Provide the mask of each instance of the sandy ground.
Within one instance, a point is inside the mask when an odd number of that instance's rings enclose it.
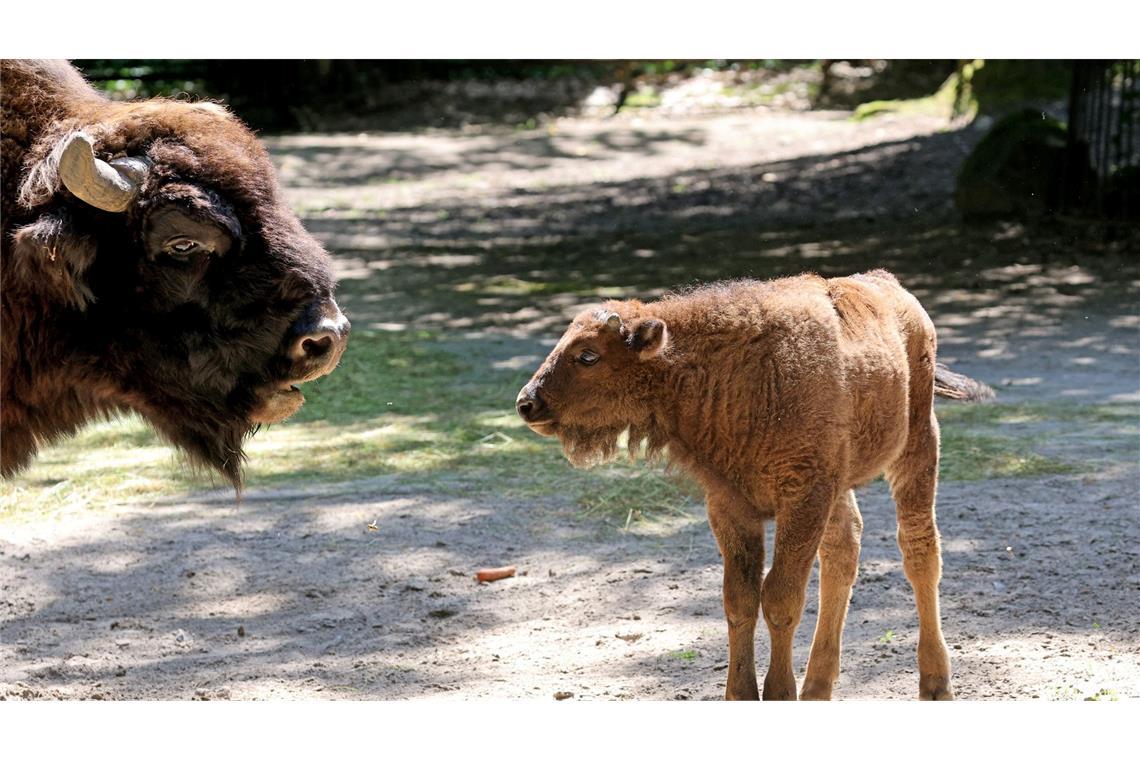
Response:
[[[716,699],[723,693],[727,653],[717,549],[700,511],[624,530],[586,517],[565,498],[513,503],[485,493],[452,499],[380,479],[295,491],[252,491],[239,506],[226,494],[207,493],[153,504],[125,504],[4,524],[0,540],[0,696],[12,699],[468,699],[484,697],[606,699]],[[653,122],[565,120],[540,137],[496,132],[280,138],[271,145],[307,223],[336,251],[437,245],[442,238],[468,236],[475,247],[539,235],[608,234],[683,220],[704,225],[871,223],[946,212],[953,168],[974,137],[922,118],[855,125],[832,114],[779,114],[757,119],[734,115]],[[944,539],[943,619],[960,699],[1071,699],[1140,697],[1139,446],[1084,474],[942,484],[937,512]],[[915,280],[941,331],[944,359],[999,386],[1004,401],[1134,402],[1140,398],[1140,368],[1135,274],[1097,279],[1080,268],[1044,264],[988,270],[989,290]],[[881,482],[858,493],[866,527],[836,699],[904,699],[916,696],[916,619],[894,538],[893,506]],[[413,305],[373,315],[366,290],[345,288],[344,306],[358,323],[417,319]],[[796,643],[796,670],[802,679],[815,613],[815,578]],[[517,564],[519,576],[486,585],[472,579],[476,567]],[[1095,437],[1067,436],[1067,456],[1102,461]],[[383,267],[349,252],[338,258],[347,280]],[[383,221],[353,222],[359,199],[387,212]],[[528,360],[541,356],[548,334],[526,333]],[[544,325],[558,323],[574,304],[551,302]],[[514,326],[467,324],[473,332],[518,331]],[[869,183],[864,169],[872,164],[890,169]],[[767,637],[758,636],[758,663],[767,662]]]
[[[240,506],[214,502],[122,507],[56,524],[28,526],[7,535],[3,551],[5,610],[2,679],[7,696],[32,698],[269,699],[321,698],[396,699],[503,697],[552,698],[558,691],[589,699],[714,699],[724,692],[727,642],[718,594],[721,561],[706,525],[695,520],[649,536],[600,529],[557,505],[434,498],[429,494],[394,494],[377,481],[338,495],[271,494]],[[1140,697],[1140,668],[1135,471],[1117,478],[1016,480],[948,485],[941,492],[939,514],[944,540],[943,616],[960,699],[1073,699],[1110,691],[1119,698]],[[913,606],[894,541],[893,507],[880,483],[859,495],[867,527],[835,697],[849,699],[913,698],[917,690],[914,655],[917,634]],[[472,569],[510,560],[526,575],[490,584],[476,583]],[[816,605],[810,601],[795,645],[801,678]]]

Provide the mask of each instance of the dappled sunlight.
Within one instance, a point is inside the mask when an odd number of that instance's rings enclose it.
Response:
[[[1086,632],[1058,632],[1045,628],[1037,630],[1020,630],[1005,636],[981,637],[973,641],[970,650],[958,652],[957,674],[960,680],[969,678],[982,669],[998,680],[1017,681],[1021,697],[1051,701],[1114,700],[1124,696],[1135,671],[1130,647],[1110,635],[1100,624]],[[1031,661],[1043,661],[1047,666],[1034,673],[1026,673],[1024,664]],[[1009,698],[1009,693],[990,692],[977,694],[979,698]],[[1107,658],[1102,655],[1105,650],[1111,653]]]
[[[275,684],[295,696],[311,685],[325,696],[363,696],[359,675],[366,670],[367,695],[380,697],[387,678],[414,679],[421,658],[407,653],[410,646],[428,653],[441,644],[458,640],[447,631],[459,621],[465,629],[458,652],[446,658],[453,674],[440,679],[436,662],[424,680],[443,688],[460,688],[487,668],[510,674],[510,667],[496,668],[501,642],[519,644],[518,634],[556,620],[552,628],[560,638],[559,597],[546,592],[550,578],[600,577],[622,572],[593,554],[578,528],[569,528],[583,552],[567,551],[565,527],[511,558],[521,563],[525,572],[513,581],[479,587],[470,576],[475,568],[504,558],[479,554],[478,537],[487,530],[501,532],[503,519],[526,507],[486,501],[383,497],[339,502],[304,497],[287,510],[270,501],[251,500],[238,508],[188,504],[172,507],[119,507],[106,514],[88,513],[77,522],[57,525],[51,545],[33,540],[44,528],[24,527],[9,536],[14,541],[30,540],[32,560],[24,569],[34,571],[54,552],[68,553],[58,571],[21,587],[35,593],[36,607],[9,616],[4,625],[4,645],[20,648],[19,669],[5,672],[4,679],[50,682],[65,693],[95,676],[112,688],[138,688],[174,668],[188,672],[185,688],[162,694],[188,699],[200,685],[222,685],[230,697],[266,696]],[[86,590],[98,618],[52,611],[78,587]],[[26,635],[46,626],[54,635],[31,645]],[[315,660],[300,641],[316,639],[320,657]],[[114,560],[94,573],[88,562],[102,557]],[[240,674],[227,675],[227,663],[241,661]],[[521,595],[548,599],[543,605],[522,601]],[[576,647],[581,635],[577,631],[562,641]],[[431,612],[426,618],[420,601],[426,594]],[[512,661],[508,648],[501,650],[503,666]],[[194,515],[190,526],[171,516]],[[67,653],[85,652],[79,661]]]
[[[218,587],[212,583],[209,589],[203,589],[187,594],[191,599],[171,609],[172,614],[190,619],[198,619],[218,616],[232,618],[262,617],[274,614],[288,605],[291,596],[283,593],[259,592],[250,594],[242,593],[239,589],[245,586],[246,580],[240,576],[229,576],[219,571],[218,576],[228,578],[231,588]],[[202,567],[207,565],[195,562],[195,566]]]

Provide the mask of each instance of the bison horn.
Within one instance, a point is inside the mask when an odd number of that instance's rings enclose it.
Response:
[[[76,132],[68,137],[61,152],[59,163],[60,178],[69,191],[82,201],[102,210],[116,213],[125,211],[135,198],[150,169],[149,161],[139,158],[117,158],[109,163],[95,157],[91,138],[83,132]]]
[[[618,330],[622,325],[622,319],[617,313],[610,313],[606,320],[606,327],[612,330]]]

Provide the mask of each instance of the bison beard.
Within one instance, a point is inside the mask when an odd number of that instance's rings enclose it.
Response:
[[[644,445],[645,458],[653,462],[664,455],[668,440],[663,431],[650,423],[643,426],[629,426],[587,427],[570,425],[560,426],[557,432],[565,458],[575,467],[588,468],[612,461],[617,456],[620,436],[628,430],[627,447],[630,460],[635,460]]]
[[[618,450],[618,438],[626,430],[626,426],[599,427],[589,428],[578,426],[562,426],[557,432],[565,457],[574,467],[587,468],[606,463],[616,457]]]

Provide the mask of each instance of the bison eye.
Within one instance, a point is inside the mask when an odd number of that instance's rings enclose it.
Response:
[[[582,352],[578,357],[578,361],[583,364],[589,366],[594,364],[600,359],[599,355],[592,351],[587,349]]]
[[[189,238],[180,237],[171,239],[165,244],[163,249],[166,254],[178,259],[183,259],[202,248],[202,244],[197,241]]]

